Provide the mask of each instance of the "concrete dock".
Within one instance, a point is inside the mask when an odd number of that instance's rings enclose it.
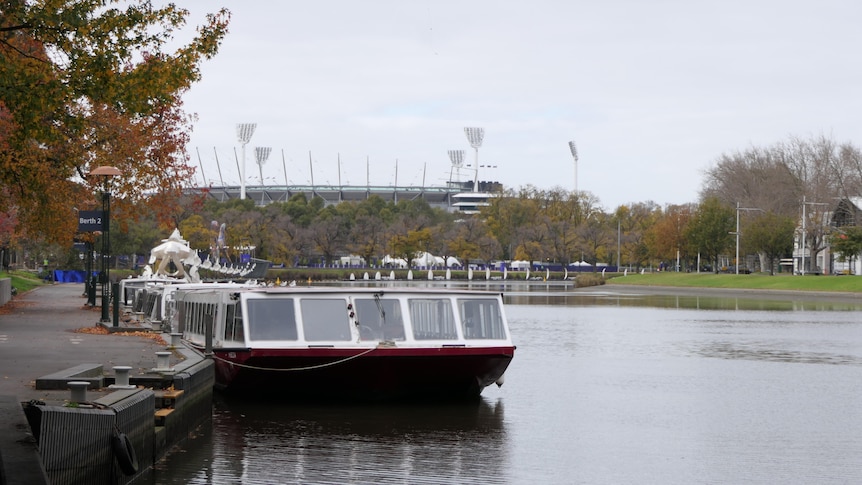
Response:
[[[83,284],[65,283],[40,287],[17,297],[0,308],[0,484],[29,484],[48,483],[49,479],[39,459],[36,442],[22,410],[22,403],[35,402],[48,406],[62,406],[70,399],[70,390],[61,386],[56,389],[37,389],[36,380],[84,364],[97,364],[103,367],[105,375],[110,378],[115,366],[130,366],[130,379],[143,378],[157,367],[157,352],[165,352],[166,343],[144,336],[113,334],[106,335],[81,332],[76,330],[96,327],[101,315],[98,307],[94,309],[87,307]],[[105,398],[108,402],[113,391],[105,386],[87,390],[87,402]],[[181,352],[171,352],[170,366],[188,364],[188,357]],[[153,392],[147,389],[151,401]]]

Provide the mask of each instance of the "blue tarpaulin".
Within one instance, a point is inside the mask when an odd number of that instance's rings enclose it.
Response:
[[[86,276],[86,271],[80,270],[53,270],[53,279],[55,282],[68,283],[81,283],[85,282]]]

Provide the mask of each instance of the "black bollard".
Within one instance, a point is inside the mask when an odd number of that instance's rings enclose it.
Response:
[[[95,278],[91,275],[88,281],[87,287],[88,289],[88,300],[87,304],[93,308],[96,304],[96,283]]]
[[[113,283],[111,289],[111,296],[113,300],[113,327],[119,327],[119,283]]]

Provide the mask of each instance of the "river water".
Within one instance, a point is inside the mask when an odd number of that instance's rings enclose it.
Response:
[[[517,350],[503,386],[486,388],[479,403],[436,405],[300,405],[215,399],[212,423],[162,462],[145,482],[154,484],[395,483],[425,484],[552,483],[862,483],[862,303],[824,303],[782,300],[634,294],[513,291],[506,294],[507,312]]]

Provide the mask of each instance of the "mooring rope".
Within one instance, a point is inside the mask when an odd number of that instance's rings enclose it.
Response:
[[[318,369],[341,364],[356,358],[361,357],[377,349],[374,347],[355,355],[333,362],[311,366],[294,368],[271,368],[255,366],[238,363],[225,359],[219,357],[214,354],[210,356],[214,359],[244,368],[256,370],[271,371],[301,371]]]

